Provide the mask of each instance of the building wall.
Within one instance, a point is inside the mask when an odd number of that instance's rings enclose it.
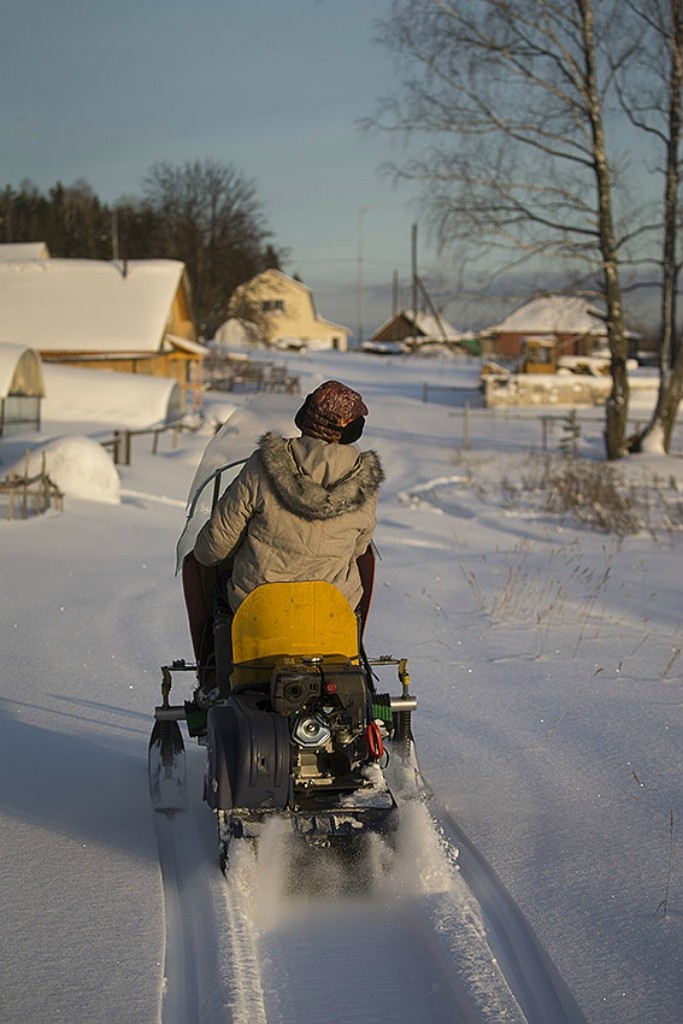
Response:
[[[176,291],[167,322],[167,333],[190,340],[197,341],[197,334],[192,311],[190,290],[186,275],[184,273]]]
[[[489,344],[489,354],[496,354],[504,358],[515,358],[521,355],[523,339],[531,337],[554,337],[558,341],[558,355],[590,355],[593,351],[604,340],[594,335],[578,335],[571,332],[558,332],[552,335],[545,334],[539,335],[527,331],[525,332],[503,332],[491,334],[487,340]]]

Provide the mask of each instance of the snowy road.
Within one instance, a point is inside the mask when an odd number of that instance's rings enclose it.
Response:
[[[501,506],[499,480],[521,479],[541,431],[533,420],[500,414],[473,419],[473,451],[457,451],[462,431],[447,406],[422,402],[413,364],[391,366],[348,355],[340,366],[331,356],[297,361],[306,390],[329,376],[358,383],[373,410],[367,444],[377,449],[387,470],[376,538],[382,556],[368,635],[369,654],[408,656],[419,710],[414,723],[420,764],[435,795],[427,804],[432,823],[416,825],[409,806],[398,857],[355,899],[335,894],[309,902],[285,893],[272,846],[264,848],[258,864],[239,864],[234,886],[218,870],[214,821],[201,799],[202,750],[189,748],[188,811],[170,821],[153,814],[147,791],[146,748],[159,691],[159,665],[191,654],[185,609],[173,569],[183,503],[208,436],[183,435],[180,447],[151,454],[141,442],[121,476],[126,494],[119,505],[69,498],[64,512],[0,524],[0,601],[3,659],[0,687],[0,842],[4,854],[0,883],[0,1020],[18,1024],[224,1024],[237,1021],[373,1020],[525,1020],[537,1024],[679,1024],[683,1002],[681,887],[681,642],[680,529],[619,539]],[[628,462],[632,474],[657,469],[671,502],[683,493],[682,460]],[[418,372],[436,382],[459,379],[460,369],[425,360]],[[598,427],[583,448],[601,451]]]
[[[296,849],[276,822],[263,838],[257,854],[238,843],[225,879],[219,872],[212,814],[200,803],[202,751],[190,750],[189,785],[198,799],[189,798],[187,811],[155,818],[163,880],[166,926],[165,979],[162,1024],[280,1024],[319,1021],[322,1008],[329,1022],[360,1020],[367,1024],[381,1021],[480,1024],[529,1021],[533,1024],[580,1024],[584,1020],[528,926],[482,858],[467,843],[460,854],[457,827],[423,799],[402,801],[400,834],[394,851],[376,840],[359,866],[338,865],[326,851]]]

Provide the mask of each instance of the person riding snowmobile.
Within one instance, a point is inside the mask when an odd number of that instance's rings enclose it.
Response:
[[[217,503],[209,521],[204,525],[193,545],[197,562],[211,567],[229,559],[229,569],[220,577],[214,621],[214,638],[219,692],[223,695],[229,690],[230,638],[231,617],[249,592],[264,583],[322,580],[335,584],[355,610],[363,594],[357,560],[368,548],[375,528],[378,491],[385,475],[375,451],[360,452],[352,443],[361,438],[368,410],[360,394],[338,381],[329,380],[308,395],[293,419],[302,436],[288,439],[273,433],[267,433]]]

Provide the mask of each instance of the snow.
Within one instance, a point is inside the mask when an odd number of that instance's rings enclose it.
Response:
[[[256,346],[263,344],[260,333],[253,323],[233,317],[227,320],[218,327],[209,346],[211,350],[220,353],[233,349],[240,350],[248,349],[252,343]]]
[[[118,504],[120,500],[120,480],[118,471],[111,458],[100,443],[88,436],[67,435],[32,449],[28,463],[28,474],[33,476],[41,472],[43,468],[60,490],[71,498],[78,498],[89,501]],[[12,465],[4,475],[10,475],[14,472],[20,476],[27,470],[25,457]]]
[[[548,334],[567,332],[578,334],[605,335],[606,331],[604,322],[591,311],[591,304],[585,299],[574,296],[551,295],[534,299],[524,303],[509,314],[501,321],[484,332],[517,332],[535,334]]]
[[[647,454],[654,455],[664,455],[664,432],[660,424],[656,424],[642,439],[642,451]]]
[[[39,259],[49,259],[49,252],[46,243],[42,242],[29,242],[25,243],[0,243],[0,261],[8,261],[12,262]]]
[[[142,429],[182,419],[182,397],[180,385],[172,379],[108,370],[99,370],[93,379],[93,370],[44,362],[42,369],[45,386],[45,396],[42,412],[45,421],[72,423],[96,423],[119,429]],[[94,378],[97,387],[91,386]]]
[[[680,576],[682,460],[679,455],[634,455],[615,468],[640,489],[656,475],[656,517],[636,535],[616,536],[554,517],[529,501],[507,502],[502,481],[520,483],[546,443],[556,453],[562,435],[559,421],[544,435],[540,409],[484,410],[478,390],[479,362],[460,359],[376,358],[358,353],[308,353],[293,356],[304,395],[329,376],[359,387],[371,411],[360,447],[376,449],[386,469],[376,539],[381,557],[366,638],[368,653],[406,656],[419,705],[414,721],[418,758],[432,799],[407,805],[395,866],[377,866],[375,895],[353,899],[325,875],[323,899],[304,902],[282,892],[280,840],[270,838],[254,864],[245,856],[229,883],[217,871],[214,819],[201,800],[202,750],[188,744],[189,809],[172,819],[151,812],[147,786],[147,743],[163,665],[192,653],[174,557],[187,494],[213,427],[212,416],[198,434],[182,433],[177,447],[136,445],[131,466],[120,467],[120,503],[97,501],[93,447],[78,457],[85,469],[78,491],[68,482],[64,511],[0,524],[0,605],[4,640],[0,727],[0,838],[1,842],[0,1017],[13,1024],[110,1024],[319,1020],[322,1006],[329,1020],[581,1022],[596,1024],[678,1024],[683,1003],[683,933],[681,735],[683,625]],[[581,455],[593,461],[603,458],[603,411],[579,408]],[[43,445],[64,426],[47,421],[41,434],[0,441],[2,476],[28,443]],[[635,394],[630,418],[645,422],[655,394]],[[433,400],[421,401],[426,380]],[[680,425],[673,449],[683,449]]]

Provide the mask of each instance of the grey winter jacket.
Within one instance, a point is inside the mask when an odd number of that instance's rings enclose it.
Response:
[[[233,612],[253,588],[265,582],[324,580],[336,584],[354,609],[361,598],[361,583],[355,559],[367,549],[375,526],[378,489],[384,477],[378,456],[372,451],[361,453],[353,446],[329,443],[306,436],[288,440],[269,432],[221,497],[210,519],[202,528],[195,543],[194,555],[201,564],[214,565],[231,556],[234,560],[227,592]]]

